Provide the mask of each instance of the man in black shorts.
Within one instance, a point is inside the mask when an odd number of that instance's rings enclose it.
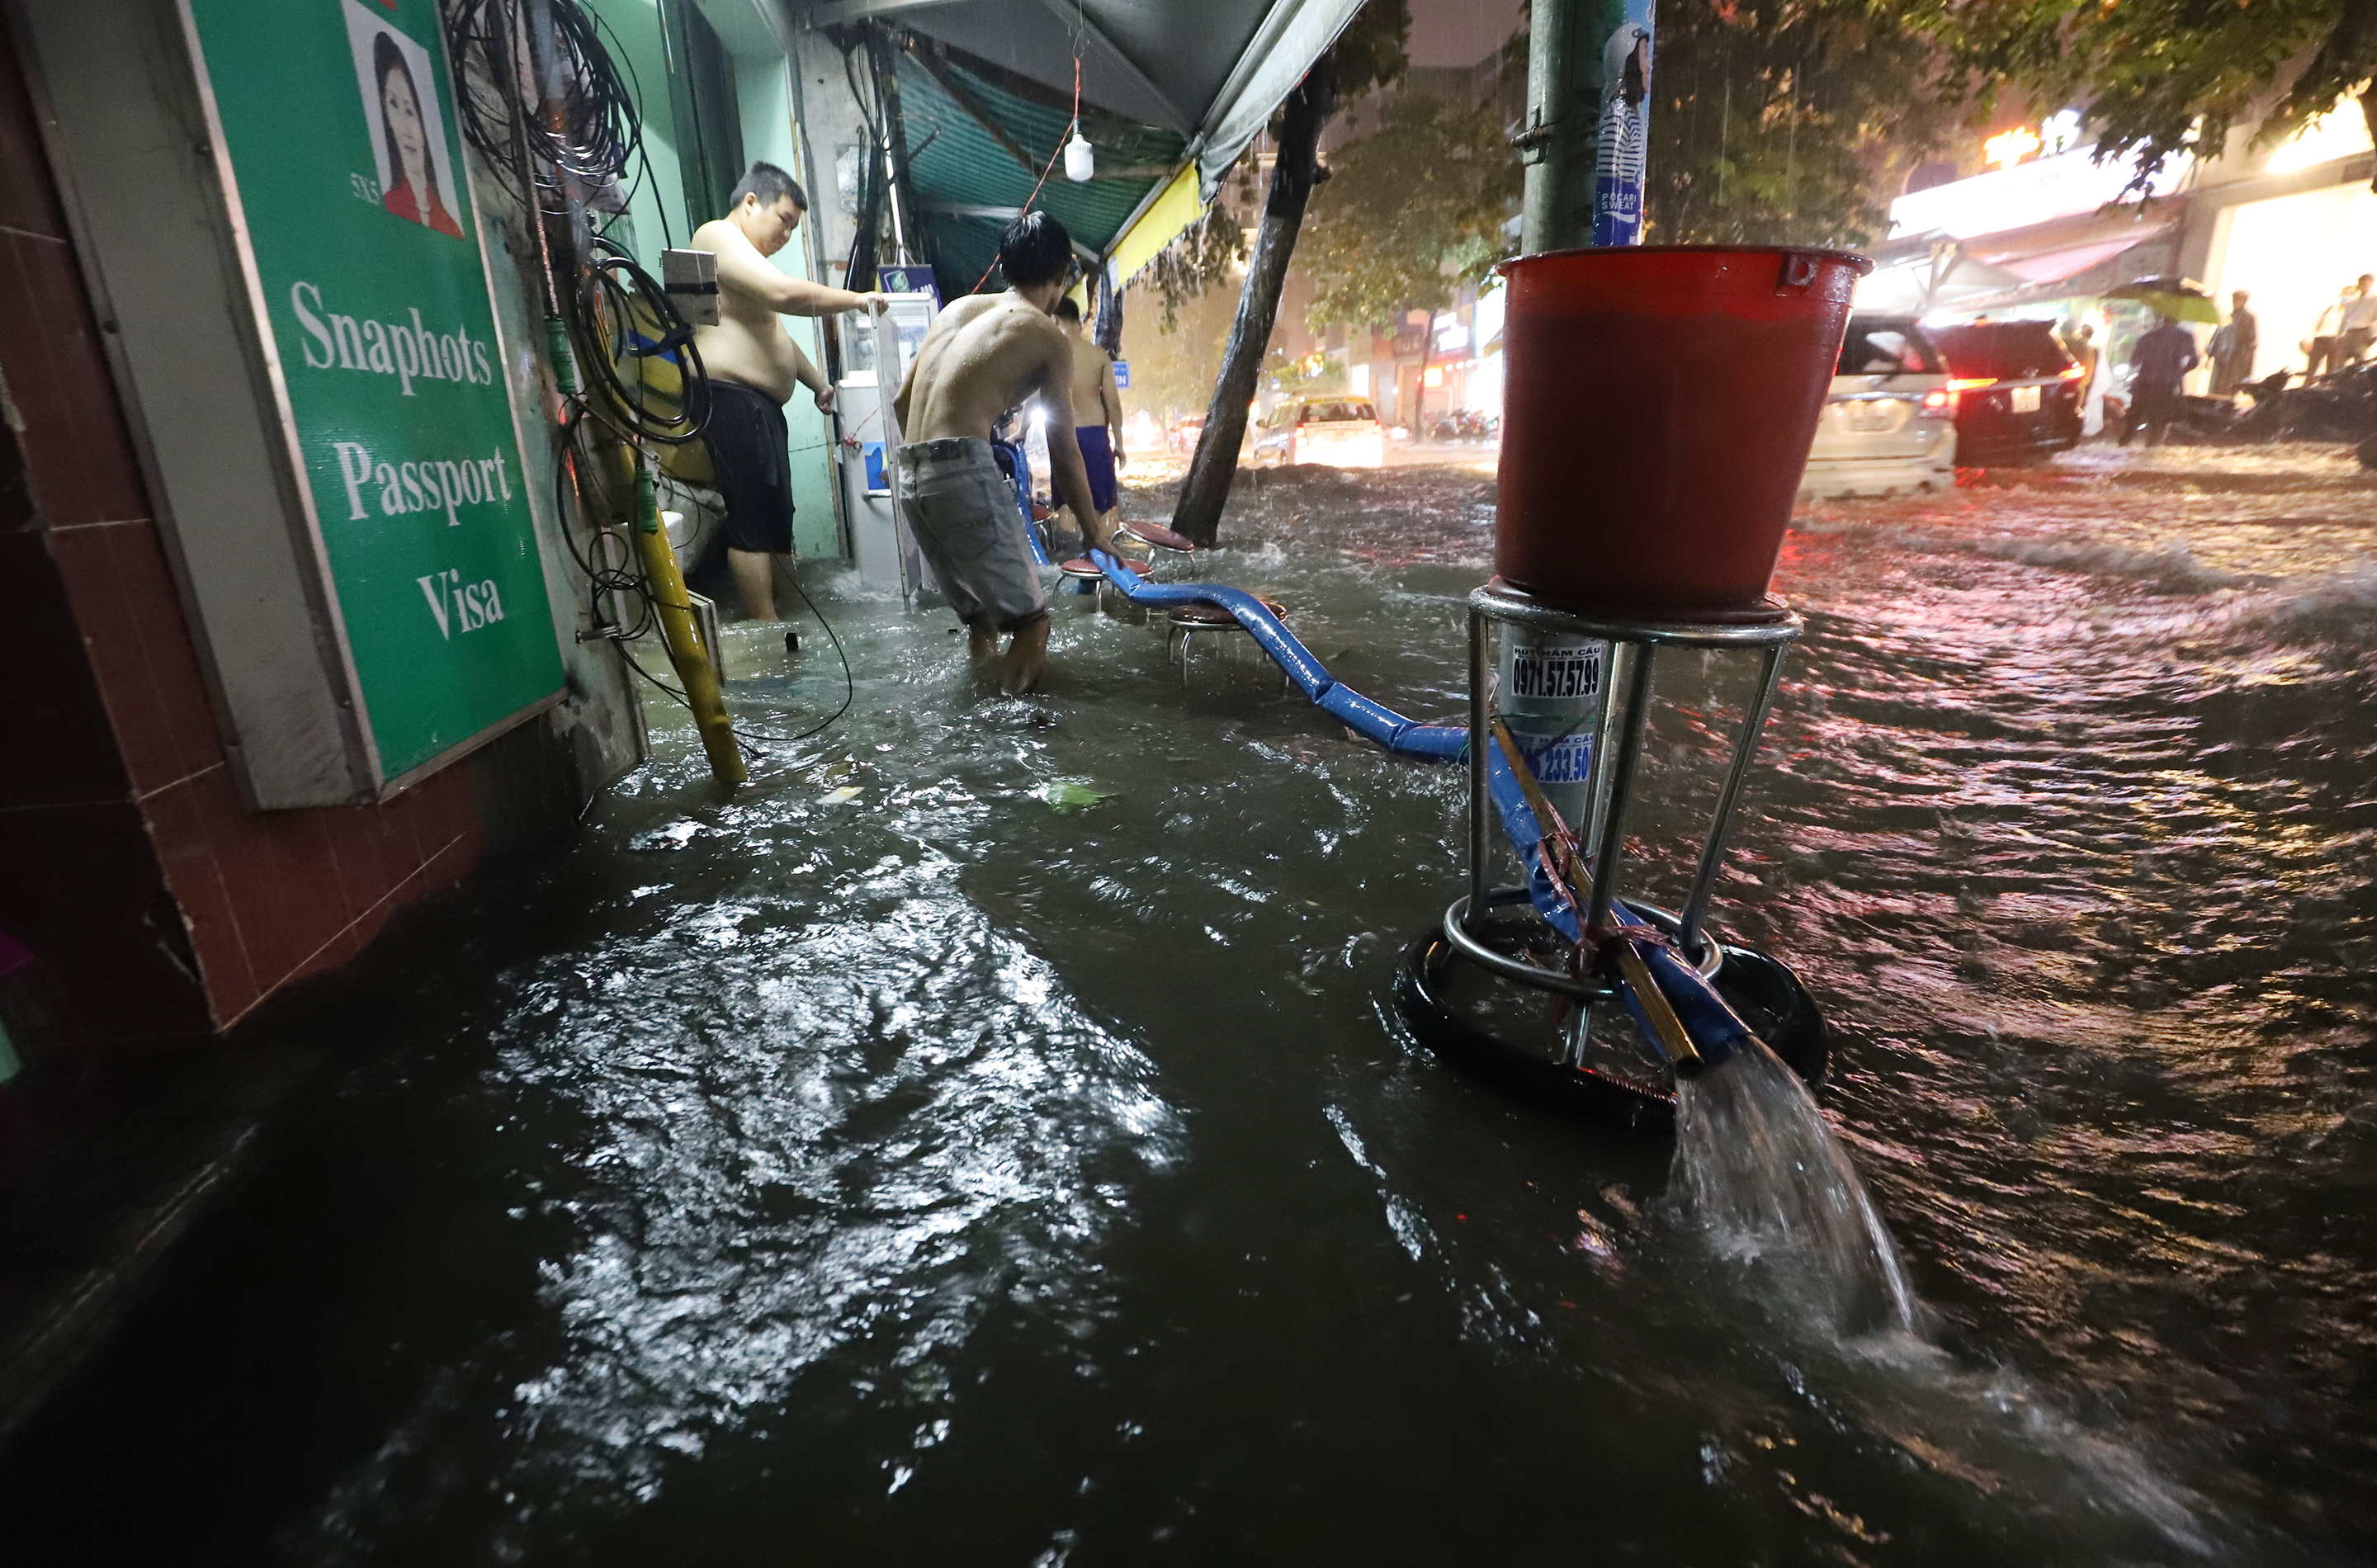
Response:
[[[860,309],[884,310],[887,302],[881,293],[859,293],[786,276],[767,260],[790,241],[806,211],[806,195],[783,170],[761,162],[752,165],[734,192],[729,214],[697,229],[690,245],[716,256],[720,322],[696,329],[695,341],[711,382],[711,409],[704,433],[727,509],[724,532],[728,562],[746,616],[778,619],[772,574],[791,569],[793,516],[785,405],[796,386],[809,389],[820,412],[831,412],[832,388],[776,319],[782,315],[817,317]]]

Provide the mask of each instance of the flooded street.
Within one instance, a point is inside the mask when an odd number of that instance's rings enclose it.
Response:
[[[2072,1563],[2365,1562],[2377,1544],[2377,478],[2325,452],[2085,449],[1930,498],[1816,507],[1788,539],[1776,589],[1806,615],[1717,907],[1729,932],[1796,965],[1836,1030],[1825,1107],[1903,1252],[1921,1333],[1837,1341],[1762,1267],[1713,1249],[1668,1204],[1668,1149],[1530,1110],[1443,1067],[1405,1036],[1388,995],[1397,955],[1460,892],[1463,773],[1383,758],[1248,665],[1167,668],[1160,630],[1060,610],[1049,691],[1031,702],[976,695],[950,618],[816,574],[856,679],[849,717],[810,743],[769,747],[749,787],[722,805],[682,711],[651,700],[656,760],[597,803],[573,852],[427,907],[271,1027],[352,1057],[269,1166],[0,1472],[10,1532],[81,1563],[1239,1562]],[[1488,461],[1356,474],[1294,469],[1241,489],[1207,576],[1266,592],[1340,680],[1416,718],[1451,719],[1462,704],[1461,600],[1488,569],[1494,482]],[[1749,669],[1685,655],[1663,661],[1642,833],[1650,893],[1678,893]],[[752,729],[796,735],[842,700],[841,665],[809,625],[794,676],[768,628],[729,628],[730,701]],[[1170,491],[1142,488],[1125,515],[1163,515]]]

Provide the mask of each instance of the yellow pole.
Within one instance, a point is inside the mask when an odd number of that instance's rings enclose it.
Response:
[[[641,449],[631,446],[637,512],[631,529],[671,662],[687,700],[715,777],[731,786],[747,782],[747,771],[726,712],[716,671],[700,640],[682,572],[659,513],[651,469]]]

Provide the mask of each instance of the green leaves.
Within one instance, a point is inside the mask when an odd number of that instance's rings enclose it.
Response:
[[[2001,87],[2012,87],[2041,104],[2084,103],[2101,156],[2136,155],[2139,186],[2184,148],[2222,150],[2232,129],[2252,126],[2256,143],[2280,141],[2343,100],[2358,96],[2376,125],[2377,108],[2368,96],[2377,67],[2377,7],[2363,0],[1927,0],[1905,13],[1908,24],[1939,42],[1954,68],[1943,85],[1954,95],[1986,107]]]
[[[1886,174],[1902,173],[1938,145],[1953,116],[1934,101],[1935,45],[1904,22],[1906,8],[1851,0],[1666,0],[1659,8],[1648,162],[1650,236],[1653,244],[1868,244],[1887,232]]]
[[[1316,189],[1298,245],[1297,266],[1315,284],[1307,322],[1317,329],[1337,323],[1358,329],[1388,327],[1404,309],[1442,309],[1463,283],[1480,280],[1512,249],[1500,232],[1521,194],[1521,167],[1496,111],[1404,90],[1383,99],[1378,128],[1343,146],[1330,160],[1331,178]]]
[[[1087,809],[1110,797],[1116,792],[1097,788],[1088,780],[1060,778],[1045,782],[1033,792],[1060,816]]]

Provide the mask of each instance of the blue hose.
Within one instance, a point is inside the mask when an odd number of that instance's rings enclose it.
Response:
[[[999,466],[1015,491],[1024,523],[1024,529],[1035,566],[1045,569],[1054,564],[1047,554],[1039,528],[1033,518],[1033,499],[1030,488],[1028,459],[1020,444],[994,439],[991,443]]]
[[[1218,584],[1160,585],[1145,581],[1117,558],[1098,550],[1091,557],[1111,581],[1132,601],[1154,605],[1207,602],[1227,610],[1317,706],[1391,752],[1438,760],[1457,759],[1466,753],[1467,733],[1463,726],[1421,725],[1337,682],[1311,653],[1256,596],[1245,591]]]
[[[1152,605],[1208,602],[1228,611],[1320,709],[1392,753],[1434,760],[1460,760],[1468,754],[1466,726],[1420,724],[1337,682],[1310,652],[1254,594],[1220,584],[1161,585],[1145,581],[1110,554],[1093,550],[1091,559],[1129,600]],[[1707,1064],[1713,1065],[1752,1036],[1751,1032],[1699,972],[1664,945],[1646,941],[1636,945],[1656,984]],[[1507,759],[1497,747],[1487,754],[1489,791],[1508,836],[1527,871],[1527,887],[1539,914],[1571,941],[1582,940],[1581,915],[1555,886],[1547,869],[1544,832]],[[1654,935],[1657,928],[1617,902],[1611,911],[1618,925]],[[1620,984],[1647,1039],[1657,1040],[1628,987]]]
[[[1694,966],[1684,962],[1664,942],[1635,943],[1657,987],[1679,1019],[1706,1065],[1714,1065],[1753,1036],[1749,1028]],[[1554,884],[1547,869],[1543,831],[1509,761],[1498,746],[1488,753],[1488,788],[1508,836],[1527,871],[1527,886],[1534,904],[1546,920],[1573,942],[1581,936],[1580,915]],[[1629,929],[1656,936],[1657,928],[1619,902],[1613,902],[1610,914],[1623,939]],[[1647,1040],[1658,1039],[1627,987],[1620,985]]]

